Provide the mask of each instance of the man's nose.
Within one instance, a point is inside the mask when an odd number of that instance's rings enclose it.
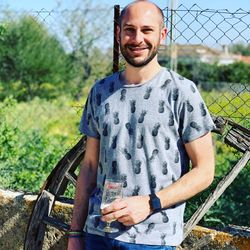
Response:
[[[143,40],[143,33],[141,31],[137,30],[138,31],[134,32],[134,35],[133,40],[137,43],[141,43]]]

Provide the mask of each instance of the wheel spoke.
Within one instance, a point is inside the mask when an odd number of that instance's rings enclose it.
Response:
[[[67,172],[65,175],[66,178],[70,181],[71,181],[74,186],[76,186],[77,178],[76,174],[74,173]]]
[[[67,224],[59,220],[48,216],[44,216],[43,219],[43,223],[45,223],[45,224],[53,227],[56,228],[61,231],[67,232],[69,230],[70,226]]]

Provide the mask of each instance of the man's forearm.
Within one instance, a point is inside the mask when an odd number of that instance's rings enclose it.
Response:
[[[167,187],[157,192],[157,196],[160,198],[162,207],[166,208],[179,203],[187,200],[192,197],[206,188],[212,183],[214,175],[213,167],[209,168],[201,168],[198,167],[194,168],[174,183]]]
[[[214,176],[215,161],[214,160],[214,150],[213,146],[211,133],[208,133],[203,136],[189,143],[185,144],[185,148],[193,166],[192,170],[185,174],[180,179],[164,189],[158,192],[157,195],[160,198],[162,207],[166,208],[171,206],[182,202],[187,200],[192,197],[206,188],[212,183]]]
[[[84,165],[81,168],[80,173],[77,180],[76,192],[74,201],[73,218],[72,216],[71,229],[74,230],[82,230],[84,226],[86,220],[88,209],[88,203],[89,197],[96,185],[96,173],[90,166]]]

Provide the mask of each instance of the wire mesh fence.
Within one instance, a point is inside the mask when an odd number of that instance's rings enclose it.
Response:
[[[240,9],[233,12],[226,9],[222,10],[202,9],[196,4],[188,8],[182,4],[176,10],[168,9],[164,10],[167,18],[166,24],[170,34],[167,40],[167,47],[169,47],[170,51],[166,47],[165,55],[169,56],[170,65],[173,69],[178,70],[178,65],[186,61],[202,63],[209,65],[217,65],[218,72],[214,71],[214,74],[218,73],[220,79],[212,79],[209,81],[210,76],[208,74],[206,80],[201,71],[193,72],[192,79],[205,90],[209,90],[211,94],[206,95],[205,99],[212,113],[238,121],[249,127],[250,109],[250,79],[244,79],[242,75],[237,78],[237,82],[227,81],[223,81],[223,72],[222,68],[233,63],[246,62],[250,59],[249,54],[244,56],[238,51],[233,50],[234,44],[244,43],[248,45],[250,38],[250,12]],[[237,71],[236,65],[230,69]]]

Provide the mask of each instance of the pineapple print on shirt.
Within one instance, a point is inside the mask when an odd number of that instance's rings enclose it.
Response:
[[[182,139],[188,141],[194,135],[205,133],[204,124],[212,126],[206,106],[200,98],[194,85],[178,75],[173,76],[166,70],[162,70],[161,76],[153,81],[139,86],[124,86],[113,78],[100,81],[91,93],[84,124],[89,130],[95,128],[101,136],[102,150],[100,156],[98,170],[98,178],[100,187],[104,184],[105,178],[118,177],[123,181],[124,196],[137,196],[152,192],[156,192],[177,181],[182,173],[182,166],[185,170],[186,155],[181,152],[182,148],[180,144]],[[183,222],[179,216],[182,212],[183,204],[179,204],[163,210],[135,226],[123,228],[123,233],[119,236],[118,240],[141,244],[164,245],[174,242],[178,245],[181,237],[180,226]],[[87,223],[88,233],[96,233],[92,230],[100,222]],[[178,130],[179,123],[182,118],[186,126]],[[90,135],[93,135],[95,131],[90,131]],[[90,203],[90,213],[93,209]],[[83,132],[88,133],[87,128]]]

